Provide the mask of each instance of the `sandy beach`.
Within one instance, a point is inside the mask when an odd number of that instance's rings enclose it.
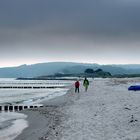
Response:
[[[66,95],[44,102],[45,107],[38,109],[22,111],[29,116],[27,119],[29,123],[29,127],[23,131],[23,133],[14,140],[140,140],[140,92],[128,91],[128,87],[131,85],[140,83],[140,79],[136,78],[131,79],[95,79],[90,85],[88,92],[85,92],[81,85],[80,93],[74,93],[74,88],[70,89]]]

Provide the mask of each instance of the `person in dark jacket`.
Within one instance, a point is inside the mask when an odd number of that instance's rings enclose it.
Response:
[[[75,93],[78,92],[79,93],[80,82],[77,80],[75,83]]]
[[[85,87],[85,91],[87,92],[89,84],[89,82],[87,78],[85,78],[83,82],[83,86]]]

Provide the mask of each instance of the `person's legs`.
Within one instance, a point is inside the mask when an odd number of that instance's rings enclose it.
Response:
[[[86,85],[84,86],[85,88],[85,93],[86,91]]]
[[[88,85],[85,86],[85,90],[87,93],[88,87]]]
[[[79,94],[79,87],[75,87],[75,93],[78,92]]]
[[[77,91],[77,87],[75,87],[75,94]]]
[[[79,87],[77,88],[78,90],[78,94],[79,92]]]

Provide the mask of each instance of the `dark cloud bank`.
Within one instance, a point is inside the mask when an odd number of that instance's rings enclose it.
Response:
[[[25,63],[32,63],[46,61],[68,61],[106,63],[138,63],[140,49],[139,45],[140,45],[139,37],[140,39],[140,20],[139,16],[140,10],[140,2],[136,0],[76,0],[13,0],[1,0],[0,3],[0,58],[0,66],[9,65],[13,65]]]

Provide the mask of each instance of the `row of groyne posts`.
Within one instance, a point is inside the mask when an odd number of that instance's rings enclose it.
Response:
[[[9,105],[11,106],[6,105],[4,106],[0,106],[0,111],[19,111],[27,109],[36,109],[34,108],[38,109],[36,108],[41,108],[44,106],[40,105],[42,106],[28,106],[18,105],[20,106],[16,105],[15,106]]]
[[[0,86],[0,89],[13,89],[11,88],[16,89],[40,89],[53,88],[66,88],[66,86],[46,86],[48,87],[44,86]]]

